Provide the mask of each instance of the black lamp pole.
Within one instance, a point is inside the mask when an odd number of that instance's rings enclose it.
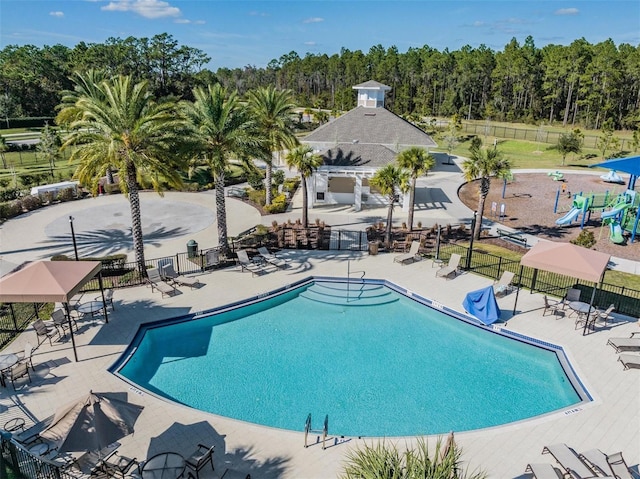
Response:
[[[78,261],[79,259],[78,255],[76,239],[74,229],[73,222],[74,218],[71,216],[69,216],[69,220],[71,231],[72,238],[74,251],[75,256],[75,260]]]

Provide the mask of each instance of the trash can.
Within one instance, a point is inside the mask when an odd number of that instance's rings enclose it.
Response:
[[[378,253],[378,242],[374,242],[376,241],[372,242],[369,242],[369,255],[377,255]]]
[[[189,240],[187,244],[187,252],[189,259],[198,255],[198,243],[194,240]]]

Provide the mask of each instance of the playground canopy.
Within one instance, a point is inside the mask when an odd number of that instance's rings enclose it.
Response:
[[[631,175],[631,177],[628,188],[633,189],[635,185],[635,179],[640,176],[640,156],[636,156],[634,157],[609,159],[603,162],[592,165],[590,167],[601,167],[623,172]]]

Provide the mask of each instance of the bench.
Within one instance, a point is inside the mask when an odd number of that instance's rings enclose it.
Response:
[[[522,233],[517,232],[513,232],[497,228],[497,233],[500,238],[514,242],[521,246],[526,247],[527,245],[527,241],[526,237],[524,237]]]
[[[232,197],[243,198],[247,196],[247,192],[244,188],[236,187],[228,187],[226,190],[226,196],[228,197]]]

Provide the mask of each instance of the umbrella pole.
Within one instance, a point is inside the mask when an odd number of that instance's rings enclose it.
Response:
[[[585,320],[585,324],[583,330],[583,336],[586,335],[586,331],[588,326],[589,320],[593,306],[593,304],[597,287],[597,283],[594,283],[594,287],[593,289],[591,298],[589,308],[586,319]],[[595,329],[595,324],[594,327]]]
[[[68,302],[65,302],[64,305],[67,317],[69,327],[73,350],[74,354],[75,362],[78,362],[77,350],[76,349],[75,340],[73,331]]]

